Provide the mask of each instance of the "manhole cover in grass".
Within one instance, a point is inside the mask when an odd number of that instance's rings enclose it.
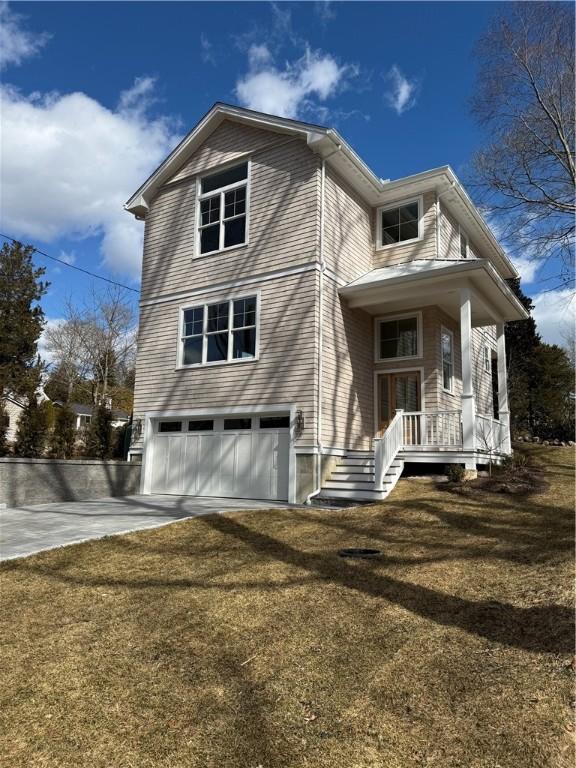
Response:
[[[339,556],[345,558],[373,558],[378,556],[381,554],[381,550],[367,548],[345,548],[338,551]]]

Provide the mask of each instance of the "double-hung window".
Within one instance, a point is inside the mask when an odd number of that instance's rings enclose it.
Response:
[[[378,342],[377,359],[382,360],[419,356],[419,315],[413,315],[378,321]]]
[[[442,327],[441,332],[441,347],[442,369],[443,387],[445,391],[452,392],[453,390],[454,364],[453,336],[452,332]]]
[[[399,205],[379,209],[377,223],[378,247],[382,248],[420,239],[421,202],[419,198]]]
[[[187,366],[232,362],[254,359],[256,355],[257,315],[257,296],[226,300],[183,309],[180,344],[180,365]]]
[[[246,162],[217,173],[202,177],[199,182],[198,204],[199,208],[198,241],[198,254],[203,255],[242,245],[247,242],[247,216],[249,164]]]

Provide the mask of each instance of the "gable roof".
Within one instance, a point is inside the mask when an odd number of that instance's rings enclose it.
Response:
[[[67,408],[76,415],[81,416],[90,416],[93,414],[94,406],[90,404],[74,403],[68,403]],[[128,412],[122,410],[112,409],[111,413],[114,419],[119,420],[129,420],[130,416]],[[63,401],[55,401],[54,405],[64,407],[65,405]]]
[[[392,181],[380,179],[335,129],[255,111],[223,103],[217,102],[175,148],[125,204],[125,209],[140,219],[145,218],[150,202],[156,193],[218,127],[227,120],[274,132],[298,136],[305,140],[309,147],[339,173],[369,205],[376,207],[398,199],[398,195],[406,196],[426,190],[434,190],[466,218],[469,237],[492,256],[503,277],[516,277],[518,273],[458,179],[452,168],[448,165]]]

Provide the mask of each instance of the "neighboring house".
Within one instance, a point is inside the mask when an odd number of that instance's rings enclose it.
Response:
[[[142,492],[276,499],[302,502],[310,495],[384,499],[407,462],[461,463],[471,470],[511,451],[505,363],[504,322],[526,318],[526,313],[504,280],[518,274],[448,165],[391,182],[379,179],[335,130],[217,103],[125,205],[128,211],[145,222],[140,321],[131,459],[143,454]]]
[[[13,444],[16,440],[18,428],[18,424],[22,413],[27,403],[27,398],[5,393],[3,400],[3,405],[8,417],[8,425],[6,433],[6,440],[8,444]],[[41,387],[37,391],[38,401],[41,403],[50,400]]]
[[[8,444],[13,444],[16,440],[18,425],[21,415],[25,407],[25,400],[11,395],[6,395],[4,398],[3,403],[5,411],[8,417],[8,424],[6,434],[6,440]]]
[[[76,415],[76,422],[75,427],[77,431],[84,431],[90,424],[94,410],[92,405],[81,404],[77,403],[69,403],[68,408]],[[121,410],[112,410],[112,420],[111,424],[113,428],[120,427],[129,422],[130,414]],[[61,407],[65,404],[60,401],[54,401],[55,406]]]

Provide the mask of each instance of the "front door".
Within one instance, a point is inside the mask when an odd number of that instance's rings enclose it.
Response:
[[[401,409],[407,412],[415,412],[420,411],[420,398],[421,384],[419,371],[406,371],[400,373],[378,374],[378,435],[382,435],[393,418],[397,409]]]

